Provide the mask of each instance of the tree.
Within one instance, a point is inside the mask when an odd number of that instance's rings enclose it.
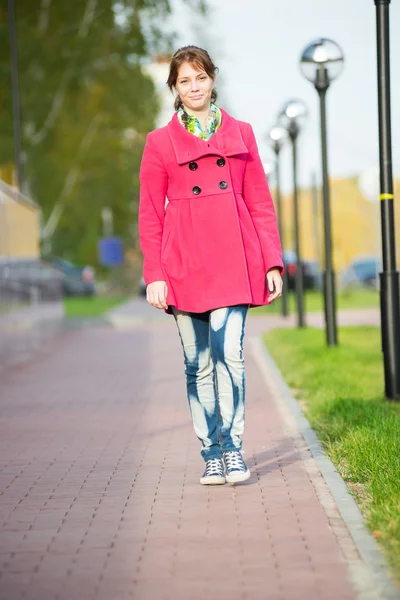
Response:
[[[116,232],[129,244],[132,237],[131,223],[136,220],[138,189],[138,171],[146,133],[153,128],[158,108],[158,102],[152,81],[142,71],[143,62],[150,54],[170,52],[174,37],[162,33],[162,22],[172,9],[168,0],[122,0],[115,2],[108,0],[70,0],[66,3],[49,0],[19,0],[16,7],[23,147],[25,157],[24,174],[30,195],[41,205],[48,233],[54,228],[51,251],[77,261],[96,264],[97,256],[96,243],[102,232],[101,209],[105,206],[112,207]],[[13,147],[6,0],[0,2],[0,165],[13,160]],[[191,0],[193,10],[205,11],[203,0]]]

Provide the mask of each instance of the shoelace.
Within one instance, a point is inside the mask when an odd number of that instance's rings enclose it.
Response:
[[[228,452],[224,454],[225,461],[227,470],[231,471],[233,470],[246,471],[246,467],[240,452],[238,451],[231,451],[233,452]]]
[[[211,459],[206,462],[206,476],[219,475],[223,475],[223,467],[222,460],[217,458],[213,459]]]

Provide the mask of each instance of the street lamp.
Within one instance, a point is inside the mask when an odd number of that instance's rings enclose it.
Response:
[[[319,95],[320,101],[321,136],[322,170],[323,204],[325,248],[325,269],[323,274],[324,288],[324,302],[327,342],[330,347],[338,344],[337,335],[335,290],[335,274],[332,262],[332,246],[329,179],[328,174],[326,114],[326,93],[330,84],[340,73],[343,67],[344,57],[341,49],[334,41],[324,38],[318,38],[309,44],[303,51],[300,62],[303,75],[313,83]]]
[[[298,320],[298,327],[304,327],[304,299],[303,266],[300,245],[299,217],[298,198],[297,173],[297,139],[308,113],[305,105],[301,100],[293,99],[284,104],[278,116],[278,123],[285,128],[289,135],[292,145],[293,175],[293,194],[294,216],[295,244],[295,249],[297,261],[295,275],[295,284],[297,308]]]
[[[11,76],[12,98],[13,131],[14,135],[15,168],[17,184],[19,191],[23,191],[24,187],[22,158],[21,125],[18,74],[18,63],[17,40],[15,10],[14,0],[8,0],[8,20],[10,47],[10,68]]]
[[[386,397],[395,400],[400,400],[400,309],[399,286],[399,273],[396,266],[396,254],[394,210],[394,198],[392,164],[391,127],[390,74],[389,14],[390,0],[374,0],[376,5],[378,86],[380,177],[380,199],[381,215],[383,271],[380,275],[380,293],[382,336],[382,346],[384,358],[385,390]]]
[[[284,144],[288,137],[288,131],[283,127],[275,124],[269,131],[268,135],[270,143],[276,157],[275,169],[276,189],[276,202],[278,227],[283,251],[285,249],[284,240],[283,221],[281,200],[280,177],[280,152]],[[283,287],[281,299],[281,310],[282,316],[288,316],[288,280],[286,267],[284,268],[283,279]]]

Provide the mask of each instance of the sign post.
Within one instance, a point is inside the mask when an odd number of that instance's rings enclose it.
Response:
[[[111,268],[111,285],[114,290],[119,287],[121,280],[119,267],[122,267],[124,260],[124,250],[122,240],[118,237],[115,236],[111,237],[105,237],[100,239],[98,243],[98,248],[99,260],[102,265]]]

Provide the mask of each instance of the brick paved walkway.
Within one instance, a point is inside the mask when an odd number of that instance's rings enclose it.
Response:
[[[202,487],[198,482],[203,467],[198,441],[192,431],[185,394],[182,351],[172,316],[137,325],[128,330],[103,327],[68,332],[53,345],[50,351],[0,373],[1,414],[0,427],[0,528],[0,600],[123,600],[201,600],[349,600],[357,597],[350,586],[347,562],[337,536],[319,500],[308,469],[304,468],[304,457],[286,427],[247,346],[245,350],[248,384],[247,428],[244,440],[245,457],[252,472],[251,480],[239,486]],[[253,317],[248,323],[248,335],[259,329],[263,321]]]

